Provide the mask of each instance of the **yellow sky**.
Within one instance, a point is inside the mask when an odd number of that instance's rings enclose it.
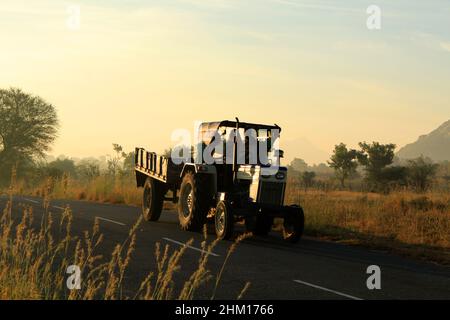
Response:
[[[15,86],[41,96],[57,108],[61,123],[59,136],[51,153],[79,157],[109,154],[113,142],[121,144],[129,151],[137,145],[160,151],[170,144],[170,133],[177,128],[192,128],[195,120],[213,121],[238,117],[245,122],[278,123],[283,128],[281,148],[286,141],[286,158],[302,157],[311,162],[325,161],[324,157],[315,155],[307,146],[329,153],[334,145],[342,141],[352,146],[363,140],[396,143],[401,146],[432,130],[449,118],[450,89],[450,36],[441,30],[450,30],[448,20],[449,6],[436,1],[436,17],[432,10],[424,12],[420,7],[405,12],[385,1],[383,27],[377,31],[367,31],[364,2],[349,1],[348,7],[342,8],[325,1],[318,7],[302,1],[204,1],[131,1],[128,6],[116,1],[76,1],[68,3],[54,0],[24,1],[0,2],[0,88]],[[74,4],[81,7],[81,30],[70,30],[66,24],[68,18],[67,7]],[[419,22],[427,19],[433,22],[426,31]]]

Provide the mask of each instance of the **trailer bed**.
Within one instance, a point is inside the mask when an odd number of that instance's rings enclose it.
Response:
[[[147,151],[143,148],[135,148],[135,171],[158,180],[164,183],[170,184],[174,184],[179,182],[180,174],[182,169],[182,165],[176,165],[172,162],[170,157],[159,155],[154,152]]]

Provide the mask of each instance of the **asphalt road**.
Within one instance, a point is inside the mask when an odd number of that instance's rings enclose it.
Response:
[[[411,260],[387,253],[322,241],[306,237],[299,243],[294,245],[285,243],[277,232],[273,232],[267,237],[256,237],[246,240],[238,246],[227,265],[216,296],[217,299],[235,299],[247,281],[252,283],[244,297],[246,299],[450,299],[450,268]],[[190,275],[195,268],[200,254],[200,242],[204,239],[201,234],[179,230],[176,212],[165,211],[158,222],[143,222],[138,229],[136,250],[126,276],[125,285],[131,295],[150,270],[155,270],[154,249],[157,242],[170,245],[171,249],[177,248],[190,239],[194,239],[192,246],[187,249],[182,261],[182,267],[177,277],[180,283]],[[58,220],[65,206],[69,206],[73,212],[73,230],[76,235],[86,230],[91,230],[96,216],[100,219],[100,227],[105,239],[97,252],[109,257],[114,245],[126,239],[129,231],[140,215],[140,208],[121,205],[100,204],[81,201],[52,200],[50,210]],[[23,206],[32,206],[36,222],[44,212],[41,198],[31,197],[14,197],[13,216],[16,220],[22,216]],[[216,275],[222,265],[231,241],[221,241],[214,249],[209,258],[208,268]],[[369,276],[366,272],[369,265],[378,265],[381,271],[381,289],[368,290],[366,281]],[[197,298],[209,299],[212,292],[212,282],[198,290]],[[7,196],[0,196],[0,209],[4,208]],[[213,240],[215,236],[210,232],[209,241]]]

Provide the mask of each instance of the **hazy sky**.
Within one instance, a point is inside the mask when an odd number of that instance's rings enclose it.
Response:
[[[352,146],[363,140],[396,143],[401,146],[432,130],[450,117],[450,1],[374,0],[367,1],[235,0],[180,0],[142,1],[106,0],[102,1],[2,0],[0,4],[0,87],[16,87],[41,96],[56,107],[61,121],[61,128],[52,153],[79,157],[109,154],[113,142],[121,144],[128,150],[140,145],[159,152],[169,145],[172,130],[178,128],[192,128],[194,120],[211,121],[238,117],[243,121],[279,124],[283,128],[281,148],[286,141],[286,157],[303,157],[310,162],[325,160],[305,149],[310,145],[329,153],[336,143],[345,142]],[[381,30],[368,30],[366,9],[373,3],[381,8]],[[81,10],[80,30],[73,30],[67,25],[70,5],[78,5]]]

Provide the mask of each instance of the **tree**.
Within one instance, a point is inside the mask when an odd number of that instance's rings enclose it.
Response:
[[[408,176],[408,181],[417,191],[422,192],[426,191],[429,187],[438,169],[438,165],[433,163],[429,159],[427,160],[422,156],[412,160],[408,160],[407,172]]]
[[[333,154],[328,162],[329,166],[335,170],[336,176],[340,182],[342,188],[346,187],[345,186],[345,180],[356,173],[356,169],[358,165],[357,160],[357,151],[352,149],[348,149],[344,143],[340,143],[339,145],[335,145],[335,150],[334,148]]]
[[[389,165],[393,163],[394,156],[395,144],[381,144],[377,142],[373,142],[372,144],[368,144],[364,142],[359,143],[361,151],[357,153],[358,160],[365,168],[367,175],[366,177],[368,181],[376,185],[383,182],[383,170]]]
[[[43,157],[56,137],[58,125],[57,114],[55,108],[40,97],[25,93],[21,89],[12,88],[7,90],[0,89],[0,164],[1,168],[0,172],[9,172],[12,166],[21,161],[32,161],[37,157]]]
[[[291,161],[290,166],[291,168],[296,171],[301,172],[306,171],[308,168],[308,164],[302,159],[299,158],[295,158]]]
[[[304,186],[305,190],[305,191],[314,184],[314,179],[316,175],[315,172],[309,171],[304,171],[301,175],[301,180]]]
[[[403,166],[393,166],[393,165],[382,169],[380,175],[379,180],[385,184],[382,191],[386,192],[390,191],[392,187],[407,186],[407,168]]]
[[[78,164],[76,168],[77,170],[78,176],[85,180],[90,181],[100,176],[100,168],[99,161],[94,159],[82,159]]]
[[[311,170],[317,173],[315,174],[319,174],[328,176],[333,174],[334,172],[335,171],[331,168],[330,168],[328,164],[324,163],[318,163],[320,164],[315,164],[311,167],[309,167],[313,169]]]
[[[128,152],[123,151],[123,147],[119,144],[113,143],[113,149],[115,153],[115,156],[110,156],[107,162],[108,173],[113,176],[122,176],[134,174],[135,162],[135,151],[131,152],[127,153]]]
[[[73,177],[77,176],[76,175],[76,169],[74,161],[70,159],[61,159],[59,158],[54,161],[48,163],[46,170],[47,171],[47,175],[52,177],[55,178],[60,178],[65,174],[67,174]]]
[[[120,167],[123,165],[123,161],[127,156],[127,155],[123,150],[122,146],[118,144],[114,143],[113,144],[113,149],[115,153],[115,156],[110,157],[107,162],[108,168],[109,173],[113,176],[116,176],[117,174],[121,175],[123,173],[123,169]]]
[[[135,165],[135,152],[133,151],[134,152],[130,152],[125,156],[123,166],[124,171],[128,174],[132,174],[134,173]]]

